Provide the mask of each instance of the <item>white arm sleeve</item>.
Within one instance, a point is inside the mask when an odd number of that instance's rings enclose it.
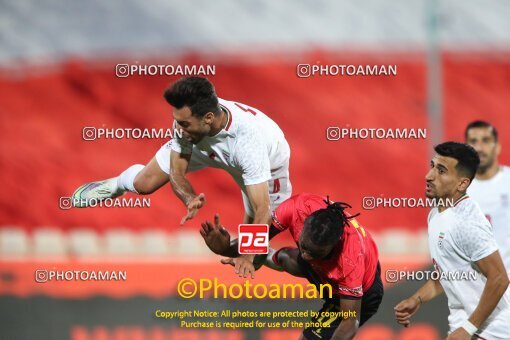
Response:
[[[470,260],[470,261],[475,262],[488,256],[495,252],[498,248],[493,232],[492,228],[488,222],[484,223],[476,221],[470,222],[465,221],[463,224],[458,226],[455,233],[453,235],[459,247]]]

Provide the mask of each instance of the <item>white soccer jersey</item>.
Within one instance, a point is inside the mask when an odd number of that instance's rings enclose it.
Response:
[[[448,320],[451,332],[462,326],[478,305],[485,285],[486,279],[476,266],[475,262],[488,256],[498,250],[491,225],[485,217],[477,203],[468,196],[464,196],[455,203],[453,207],[447,209],[440,213],[437,208],[432,209],[428,218],[428,226],[429,248],[435,268],[442,273],[440,282],[447,296],[450,313]],[[510,319],[510,298],[505,294],[491,315],[480,328],[478,334],[487,339],[510,339],[510,328],[508,327]]]
[[[241,189],[246,210],[251,216],[253,212],[246,195],[246,186],[262,183],[268,180],[271,205],[273,211],[278,204],[291,196],[291,184],[289,180],[289,167],[290,149],[282,131],[277,124],[262,112],[245,104],[219,99],[219,103],[222,109],[227,113],[228,119],[226,127],[213,137],[204,137],[198,144],[194,145],[183,138],[175,138],[160,149],[156,155],[158,163],[163,171],[169,173],[170,165],[170,150],[185,154],[192,154],[188,169],[188,173],[207,167],[221,168],[228,172],[234,179]]]
[[[468,194],[477,201],[487,218],[494,228],[494,232],[499,249],[507,270],[510,276],[510,168],[506,166],[501,166],[499,171],[493,178],[486,180],[479,180],[475,179],[468,189]]]

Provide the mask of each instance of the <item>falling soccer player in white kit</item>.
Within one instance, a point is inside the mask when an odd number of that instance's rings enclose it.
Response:
[[[292,188],[289,177],[290,149],[282,131],[277,124],[262,112],[247,105],[218,98],[212,83],[204,77],[187,77],[179,80],[166,89],[163,96],[173,108],[174,129],[182,130],[182,139],[176,132],[175,138],[164,145],[146,166],[138,164],[131,166],[118,177],[86,184],[77,189],[73,195],[72,202],[77,207],[87,207],[92,202],[117,197],[128,191],[139,194],[151,194],[169,181],[175,193],[187,207],[187,214],[181,219],[181,225],[193,218],[205,203],[204,193],[196,194],[185,174],[208,167],[223,169],[231,175],[241,190],[245,209],[245,223],[270,223],[272,211],[282,202],[291,196]]]
[[[494,236],[492,227],[475,201],[465,193],[474,177],[480,161],[477,153],[472,147],[461,143],[447,142],[435,146],[436,154],[431,161],[431,168],[426,176],[426,196],[439,202],[455,201],[453,206],[439,205],[430,211],[428,219],[429,248],[434,266],[440,275],[437,279],[431,279],[409,298],[402,301],[394,308],[397,322],[405,326],[410,325],[410,319],[418,310],[422,304],[445,292],[450,313],[448,319],[450,329],[447,340],[464,339],[510,339],[510,297],[505,292],[509,282]],[[459,273],[470,273],[475,275],[454,275]]]
[[[465,132],[466,143],[470,145],[478,152],[480,159],[480,164],[475,178],[468,189],[468,194],[477,201],[487,218],[494,228],[494,232],[501,256],[505,265],[507,272],[510,277],[510,167],[499,164],[498,159],[501,149],[496,128],[489,123],[484,121],[474,121],[467,126]]]

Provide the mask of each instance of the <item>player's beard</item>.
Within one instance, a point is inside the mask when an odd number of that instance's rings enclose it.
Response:
[[[197,144],[201,142],[205,137],[209,135],[210,131],[210,126],[209,126],[206,124],[202,124],[201,128],[198,132],[191,134],[193,135],[189,134],[192,139],[191,143],[196,145]]]
[[[477,170],[477,174],[484,174],[486,173],[488,169],[492,167],[495,161],[495,157],[496,158],[494,153],[491,153],[491,154],[487,156],[487,160],[483,163],[480,163],[480,164]]]
[[[428,198],[427,199],[435,203],[436,202],[441,200],[441,197],[438,196],[437,193],[433,192],[435,193],[426,193],[426,195],[424,195]]]
[[[192,133],[194,134],[188,133],[189,138],[188,141],[195,145],[199,143],[206,135],[207,134],[199,133]]]
[[[198,136],[195,136],[191,137],[191,138],[190,142],[195,145],[199,143],[203,138],[203,136],[197,137]]]
[[[436,197],[437,196],[436,194],[434,185],[431,183],[426,183],[427,187],[426,188],[425,195],[428,199],[432,199]]]
[[[430,190],[429,190],[425,192],[425,196],[435,204],[442,202],[446,197],[441,197],[437,191],[437,187],[433,185],[431,185]]]

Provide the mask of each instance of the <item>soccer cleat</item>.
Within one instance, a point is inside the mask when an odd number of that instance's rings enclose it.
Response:
[[[93,182],[88,183],[81,186],[73,193],[72,198],[72,203],[73,207],[82,208],[88,207],[91,205],[109,198],[112,199],[120,196],[124,194],[127,190],[120,189],[117,184],[117,177],[105,180]]]

